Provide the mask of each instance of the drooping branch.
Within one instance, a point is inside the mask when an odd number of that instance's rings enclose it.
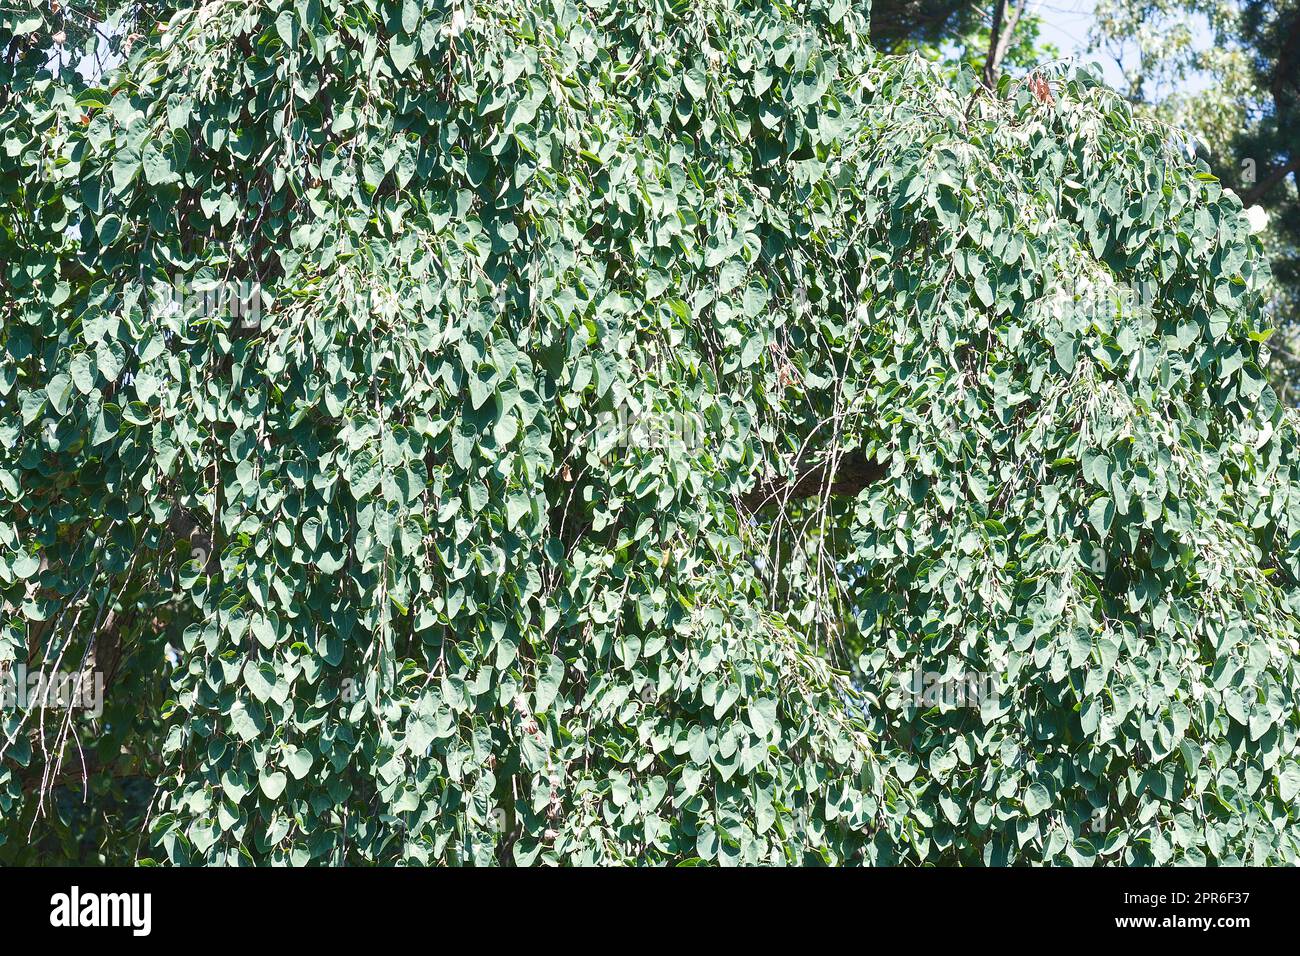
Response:
[[[93,779],[151,779],[154,773],[139,765],[136,759],[126,755],[127,765],[104,764],[94,751],[79,753],[76,764],[47,777],[45,767],[34,766],[19,773],[16,777],[24,791],[34,792],[44,788],[46,791],[76,783],[86,786]]]
[[[761,482],[740,498],[742,506],[750,512],[755,512],[767,506],[821,495],[825,492],[834,497],[854,497],[863,489],[884,477],[888,470],[886,465],[869,458],[859,448],[842,454],[837,458],[822,458],[818,460],[801,462],[792,477],[771,479]]]

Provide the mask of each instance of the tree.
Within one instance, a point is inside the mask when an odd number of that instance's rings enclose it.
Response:
[[[872,43],[881,49],[897,54],[916,52],[950,66],[966,63],[980,74],[987,85],[995,85],[1005,65],[1030,71],[1059,57],[1059,51],[1040,40],[1041,20],[1028,0],[1018,3],[999,0],[988,6],[965,0],[956,3],[948,0],[890,0],[873,8],[870,35]]]
[[[1253,0],[1244,5],[1241,18],[1241,43],[1248,52],[1257,89],[1266,91],[1262,108],[1241,128],[1232,145],[1237,162],[1233,172],[1244,203],[1249,206],[1258,205],[1267,212],[1270,225],[1270,260],[1276,282],[1282,291],[1278,310],[1292,326],[1300,314],[1300,192],[1297,188],[1297,171],[1300,167],[1300,4],[1292,0]]]
[[[881,49],[893,52],[916,43],[937,45],[957,35],[962,35],[973,29],[978,18],[979,4],[972,0],[878,0],[872,4],[869,31],[870,42]]]
[[[269,0],[178,9],[96,88],[28,53],[9,58],[1,108],[5,285],[0,370],[0,659],[30,664],[121,660],[98,723],[53,706],[13,710],[0,736],[0,853],[8,860],[147,858],[171,863],[716,863],[1295,862],[1297,845],[1296,545],[1300,508],[1294,421],[1261,375],[1263,264],[1238,200],[1086,73],[998,81],[872,50],[862,10],[841,0],[790,7],[746,0],[690,4]],[[5,50],[48,47],[43,17],[3,19]],[[123,800],[123,780],[146,782],[147,800]]]
[[[1243,131],[1242,140],[1253,144],[1270,162],[1262,177],[1243,193],[1243,201],[1250,206],[1275,192],[1300,166],[1300,144],[1297,140],[1296,122],[1300,107],[1300,5],[1286,0],[1251,0],[1244,8],[1242,18],[1242,40],[1249,50],[1258,85],[1269,92],[1271,108],[1258,125]]]

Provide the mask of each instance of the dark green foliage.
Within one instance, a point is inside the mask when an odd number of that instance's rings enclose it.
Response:
[[[952,38],[974,28],[985,11],[975,0],[876,0],[871,6],[869,37],[872,43],[881,50],[892,51],[900,44],[908,42],[938,43]]]
[[[3,715],[0,856],[19,860],[34,821],[39,855],[196,863],[710,863],[1295,862],[1297,812],[1296,542],[1300,516],[1293,429],[1259,372],[1261,259],[1236,202],[1086,76],[984,89],[868,47],[863,5],[817,0],[796,9],[748,0],[701,3],[268,1],[187,7],[137,45],[104,89],[11,63],[0,109],[4,291],[0,304],[0,661],[121,661],[98,721],[77,724],[93,782],[77,817],[50,812],[61,788],[79,787],[79,755],[61,711]],[[988,675],[998,688],[976,707],[898,700],[915,671]],[[226,282],[258,283],[242,312],[173,293]],[[121,777],[157,785],[142,808]],[[62,776],[41,806],[43,767]]]

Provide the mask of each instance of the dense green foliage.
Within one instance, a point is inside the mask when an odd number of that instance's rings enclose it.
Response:
[[[44,71],[48,14],[0,14],[0,261],[5,269],[0,311],[0,661],[95,662],[113,673],[100,720],[52,711],[2,715],[0,859],[258,863],[1006,863],[1294,862],[1300,840],[1296,594],[1300,512],[1294,418],[1280,409],[1259,368],[1261,259],[1236,199],[1086,74],[983,87],[910,58],[880,57],[867,45],[865,4],[813,0],[796,8],[765,2],[219,0],[183,9],[139,41],[100,88]],[[977,708],[900,700],[914,672],[990,675],[999,688]],[[232,315],[174,290],[259,282],[258,315]]]

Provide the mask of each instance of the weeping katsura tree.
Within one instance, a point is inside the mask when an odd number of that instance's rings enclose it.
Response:
[[[1145,124],[1087,73],[1044,72],[987,87],[869,47],[865,2],[553,0],[249,0],[127,5],[117,18],[24,2],[0,15],[0,668],[16,691],[0,718],[0,860],[288,864],[809,863],[1295,863],[1300,842],[1296,620],[1300,498],[1295,421],[1265,384],[1261,253],[1236,198],[1187,156],[1177,133]],[[100,707],[28,693],[34,674],[102,679]],[[92,70],[72,48],[85,40],[120,52]]]

